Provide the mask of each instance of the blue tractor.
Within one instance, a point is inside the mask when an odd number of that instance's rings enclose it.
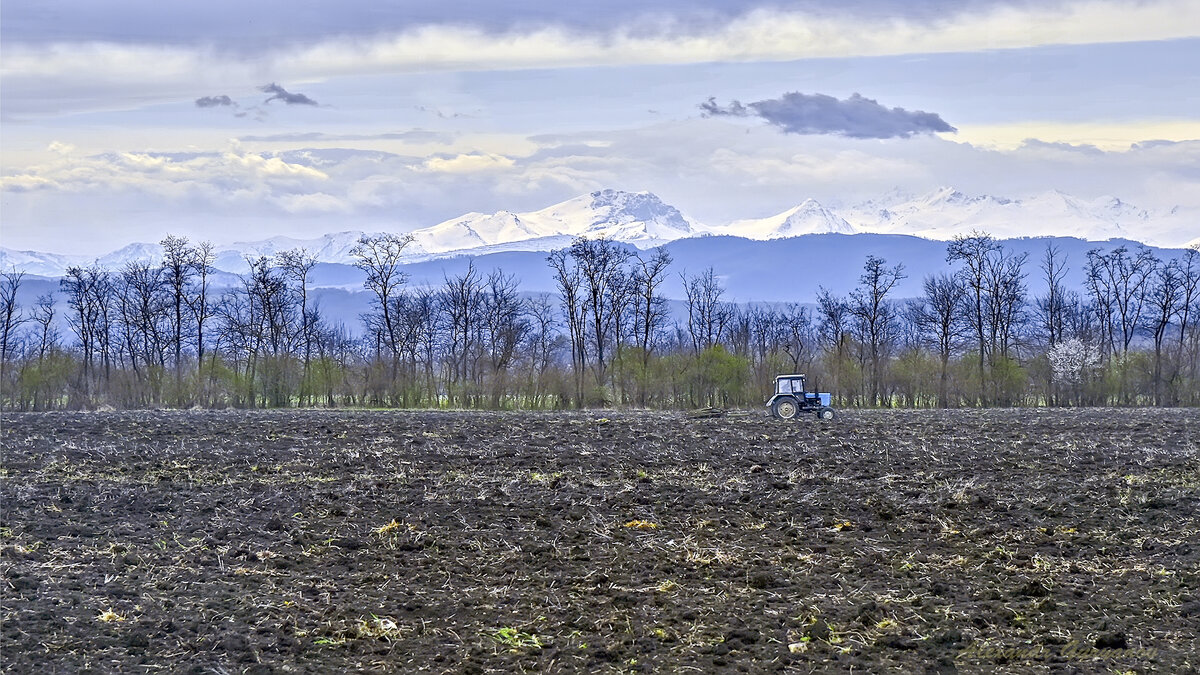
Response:
[[[834,409],[830,406],[831,394],[806,391],[805,374],[789,374],[776,376],[774,394],[766,404],[773,417],[788,420],[796,418],[801,412],[812,413],[822,420],[833,420],[836,415]]]

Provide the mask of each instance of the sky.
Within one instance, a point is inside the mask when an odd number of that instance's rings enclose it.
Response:
[[[1012,199],[1057,189],[1087,199],[1112,195],[1147,209],[1200,208],[1200,4],[1192,0],[1027,0],[816,0],[773,2],[604,0],[566,3],[476,0],[431,2],[179,1],[6,0],[0,7],[0,246],[72,254],[103,253],[133,241],[159,241],[167,232],[223,244],[275,236],[312,237],[337,230],[408,231],[471,212],[531,211],[601,188],[653,192],[699,222],[713,225],[776,214],[812,197],[833,207],[899,193],[919,195],[945,186]]]

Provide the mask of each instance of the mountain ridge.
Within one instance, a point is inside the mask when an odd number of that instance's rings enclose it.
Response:
[[[1064,236],[1099,242],[1122,238],[1170,248],[1197,244],[1186,224],[1200,221],[1190,210],[1177,207],[1166,213],[1153,213],[1109,195],[1089,201],[1055,190],[1019,199],[968,194],[947,186],[919,196],[894,191],[880,198],[847,207],[829,207],[809,198],[780,213],[711,226],[693,220],[652,193],[601,189],[535,211],[520,213],[503,210],[491,214],[472,212],[409,233],[414,237],[403,259],[407,263],[457,256],[483,255],[508,251],[549,251],[567,246],[578,237],[606,238],[646,250],[678,240],[714,236],[731,236],[757,241],[770,241],[814,234],[878,234],[907,235],[940,242],[971,231],[984,231],[1000,239],[1047,236]],[[240,241],[215,247],[216,268],[232,273],[247,270],[246,258],[303,247],[321,263],[352,264],[351,250],[365,231],[347,230],[310,238],[275,236],[260,240]],[[43,276],[61,276],[69,266],[95,263],[114,269],[132,261],[160,261],[163,249],[157,244],[135,242],[97,257],[64,255],[40,251],[19,251],[0,247],[0,267]]]

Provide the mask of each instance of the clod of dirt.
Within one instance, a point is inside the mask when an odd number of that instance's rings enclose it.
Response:
[[[817,640],[828,640],[832,633],[830,626],[824,620],[818,620],[810,626],[806,632],[806,635],[811,638]]]
[[[869,600],[858,608],[856,619],[863,625],[870,625],[878,622],[878,607],[876,601]]]
[[[131,653],[139,655],[150,645],[148,637],[143,632],[134,632],[127,637],[126,644]]]
[[[756,589],[764,589],[769,588],[775,585],[775,578],[770,572],[756,572],[749,578],[749,586]]]
[[[330,545],[350,551],[356,551],[364,547],[364,543],[357,539],[346,537],[340,537],[332,540]]]
[[[1016,590],[1016,594],[1025,597],[1046,597],[1050,591],[1042,582],[1035,580],[1031,580],[1026,583]]]
[[[944,645],[961,643],[963,640],[963,634],[957,629],[951,629],[937,634],[934,638],[935,643]]]
[[[907,650],[915,649],[915,643],[909,638],[899,635],[883,635],[875,641],[875,645],[880,647],[892,649]]]
[[[1094,642],[1094,647],[1098,649],[1126,649],[1128,645],[1126,636],[1123,632],[1117,631],[1101,633]]]
[[[760,638],[759,632],[752,629],[734,629],[727,634],[724,644],[731,649],[742,649],[758,642]]]
[[[1191,601],[1183,604],[1180,608],[1180,615],[1185,618],[1200,616],[1200,601]]]

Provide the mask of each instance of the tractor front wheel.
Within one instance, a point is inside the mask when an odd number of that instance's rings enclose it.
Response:
[[[836,415],[834,409],[827,407],[822,407],[817,413],[819,418],[823,420],[833,420]]]
[[[792,398],[780,398],[772,405],[772,410],[775,416],[782,419],[789,420],[795,418],[799,410],[797,402]]]

